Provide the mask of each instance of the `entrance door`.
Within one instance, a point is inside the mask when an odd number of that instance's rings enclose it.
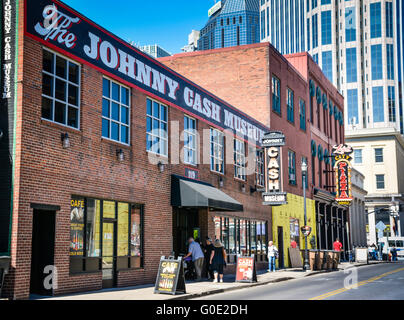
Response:
[[[44,273],[46,266],[54,266],[55,225],[56,211],[43,211],[34,209],[33,214],[32,243],[31,271],[30,282],[30,293],[35,294],[50,296],[53,294],[52,279],[48,277],[51,276],[52,269]]]
[[[102,278],[103,288],[110,288],[115,285],[116,265],[115,242],[115,222],[103,222],[102,239]]]
[[[194,237],[199,234],[200,238],[199,220],[198,209],[187,209],[181,208],[179,209],[175,209],[173,213],[174,214],[173,229],[174,251],[177,256],[180,254],[186,254],[188,245],[187,241],[189,237]]]
[[[284,249],[283,232],[283,227],[278,227],[278,248],[279,252],[278,267],[280,268],[284,268]]]

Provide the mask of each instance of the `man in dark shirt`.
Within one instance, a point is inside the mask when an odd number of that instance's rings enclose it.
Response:
[[[210,267],[210,258],[211,254],[214,249],[211,238],[207,237],[206,238],[206,244],[204,249],[205,259],[206,264],[205,265],[207,275],[208,279],[212,279],[214,278],[213,271]]]

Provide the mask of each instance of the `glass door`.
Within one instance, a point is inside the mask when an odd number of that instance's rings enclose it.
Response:
[[[115,269],[115,237],[114,233],[115,233],[115,222],[103,222],[102,243],[102,272],[103,288],[114,287]]]

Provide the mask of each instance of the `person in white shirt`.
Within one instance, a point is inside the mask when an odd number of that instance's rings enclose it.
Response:
[[[277,248],[273,243],[273,241],[269,241],[268,246],[268,252],[269,270],[267,271],[271,272],[275,272],[275,264],[278,253],[278,249]]]

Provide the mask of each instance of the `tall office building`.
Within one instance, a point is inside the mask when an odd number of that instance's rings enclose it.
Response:
[[[171,56],[171,53],[170,53],[156,44],[152,45],[150,45],[138,46],[138,50],[139,48],[142,52],[146,53],[154,58],[159,58],[164,57]]]
[[[259,29],[260,24],[259,19],[259,0],[223,0],[216,3],[208,12],[209,19],[205,26],[200,30],[200,38],[198,41],[198,50],[205,50],[256,43],[260,42]]]
[[[369,192],[365,199],[369,214],[369,225],[373,227],[370,233],[369,241],[376,242],[376,233],[373,225],[380,219],[376,216],[394,200],[404,204],[404,172],[400,169],[404,163],[403,85],[403,62],[404,4],[402,0],[260,0],[261,41],[269,41],[282,53],[286,54],[301,51],[308,51],[321,68],[326,76],[334,83],[345,98],[346,141],[355,148],[354,167],[365,175],[365,189]],[[387,215],[383,219],[386,225],[391,226],[392,233],[400,231],[399,223]]]

